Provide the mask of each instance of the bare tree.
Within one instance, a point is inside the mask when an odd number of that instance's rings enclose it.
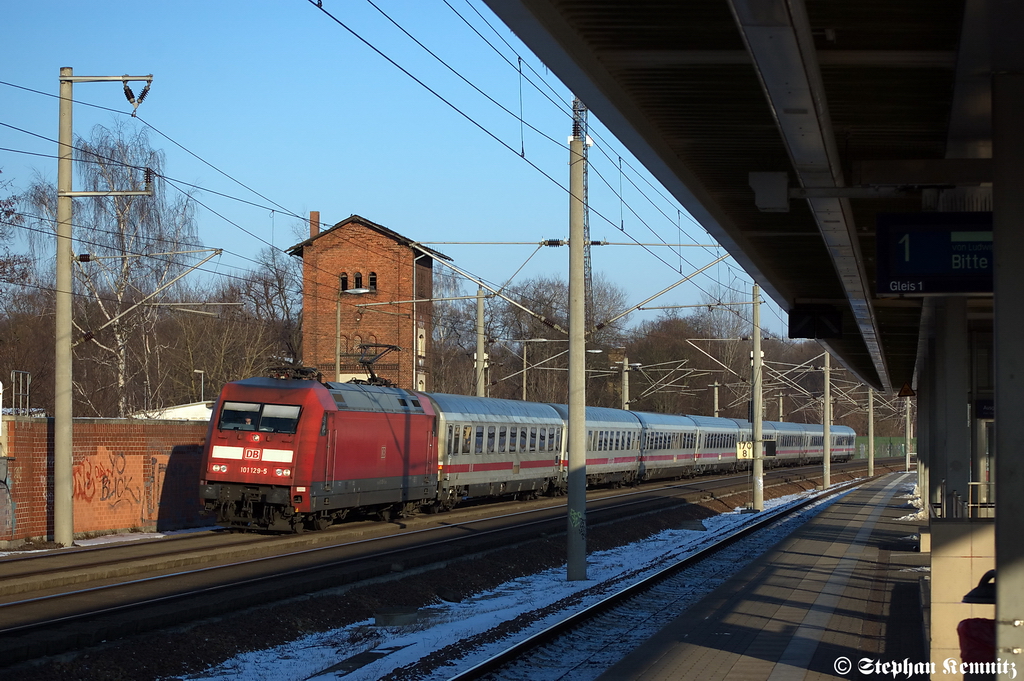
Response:
[[[13,229],[23,223],[23,219],[17,209],[19,198],[14,195],[7,195],[0,199],[0,284],[24,281],[28,274],[30,267],[30,261],[27,256],[12,253],[9,248],[13,240]],[[0,181],[0,193],[4,193],[10,188],[10,181]]]
[[[257,264],[238,286],[239,297],[252,317],[262,321],[271,327],[268,331],[277,341],[276,356],[286,363],[297,363],[301,360],[302,278],[302,260],[288,256],[275,247],[266,247],[256,257]]]
[[[462,277],[449,269],[441,267],[433,271],[433,331],[433,356],[431,362],[431,382],[433,391],[455,394],[470,394],[474,388],[475,377],[472,355],[475,348],[475,303],[467,300],[437,300],[456,298],[466,295]]]
[[[553,324],[564,329],[568,327],[568,284],[563,280],[552,277],[537,277],[509,289],[510,296],[535,315],[498,298],[490,304],[488,334],[490,338],[504,340],[501,344],[492,346],[490,352],[492,395],[513,398],[521,398],[522,356],[526,351],[529,367],[527,377],[528,398],[532,401],[566,402],[568,398],[567,339]],[[594,319],[603,320],[612,318],[626,307],[624,291],[598,274],[593,285]],[[590,333],[587,340],[589,350],[605,350],[620,346],[624,337],[624,318]],[[588,404],[613,406],[618,399],[608,380],[591,380],[588,384]],[[607,356],[588,356],[591,367],[607,369]],[[534,342],[544,338],[552,342]]]
[[[78,396],[94,414],[126,416],[133,408],[142,407],[131,387],[132,381],[147,374],[146,368],[156,361],[164,346],[150,342],[157,318],[154,308],[138,304],[181,273],[192,257],[179,251],[199,249],[195,223],[195,203],[187,193],[169,197],[163,177],[164,154],[150,147],[145,131],[134,131],[123,125],[110,129],[96,125],[89,140],[78,138],[75,144],[76,167],[81,189],[89,191],[136,191],[144,189],[147,178],[152,180],[153,196],[111,196],[77,200],[74,220],[75,254],[89,253],[89,263],[80,257],[76,260],[75,285],[76,298],[74,323],[84,343],[76,351],[82,368],[75,384]],[[37,223],[53,228],[56,211],[56,192],[53,186],[37,180],[22,199],[37,217]],[[116,407],[99,397],[114,396]]]

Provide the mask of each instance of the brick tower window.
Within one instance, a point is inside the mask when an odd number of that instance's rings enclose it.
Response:
[[[368,288],[371,290],[377,290],[377,274],[374,272],[368,272]]]
[[[363,282],[362,275],[359,271],[354,274],[354,288],[359,289],[363,288]]]
[[[348,290],[348,274],[344,272],[340,274],[340,290],[343,291]]]

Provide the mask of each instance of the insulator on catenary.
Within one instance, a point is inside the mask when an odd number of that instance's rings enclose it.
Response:
[[[140,93],[137,99],[137,104],[141,104],[147,96],[150,89],[150,85],[148,82]]]
[[[134,94],[127,82],[124,82],[123,84],[125,96],[129,103],[134,104],[136,103],[136,98],[135,100]]]

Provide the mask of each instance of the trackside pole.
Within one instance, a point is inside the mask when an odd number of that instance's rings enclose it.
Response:
[[[569,257],[569,391],[567,561],[567,580],[578,581],[587,580],[586,547],[586,430],[585,347],[584,219],[583,190],[584,162],[583,147],[585,141],[575,125],[573,136],[570,140],[570,222]]]
[[[761,353],[760,303],[759,286],[755,283],[753,287],[752,382],[751,386],[752,416],[753,464],[753,511],[764,511],[764,483],[762,425],[762,368],[763,364]]]

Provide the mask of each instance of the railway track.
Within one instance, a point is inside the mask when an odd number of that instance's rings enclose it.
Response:
[[[399,570],[407,571],[442,564],[456,554],[461,557],[564,531],[564,505],[547,500],[517,505],[511,514],[507,504],[478,507],[440,516],[418,516],[403,523],[344,524],[324,533],[275,537],[206,533],[145,544],[64,551],[0,560],[0,665],[79,648],[119,636],[121,632],[159,628],[231,610],[347,584]],[[743,475],[703,479],[680,484],[649,486],[641,490],[603,491],[592,495],[587,507],[590,523],[614,522],[632,514],[656,513],[659,509],[727,494],[745,479]],[[772,472],[779,480],[804,477],[799,468]]]

